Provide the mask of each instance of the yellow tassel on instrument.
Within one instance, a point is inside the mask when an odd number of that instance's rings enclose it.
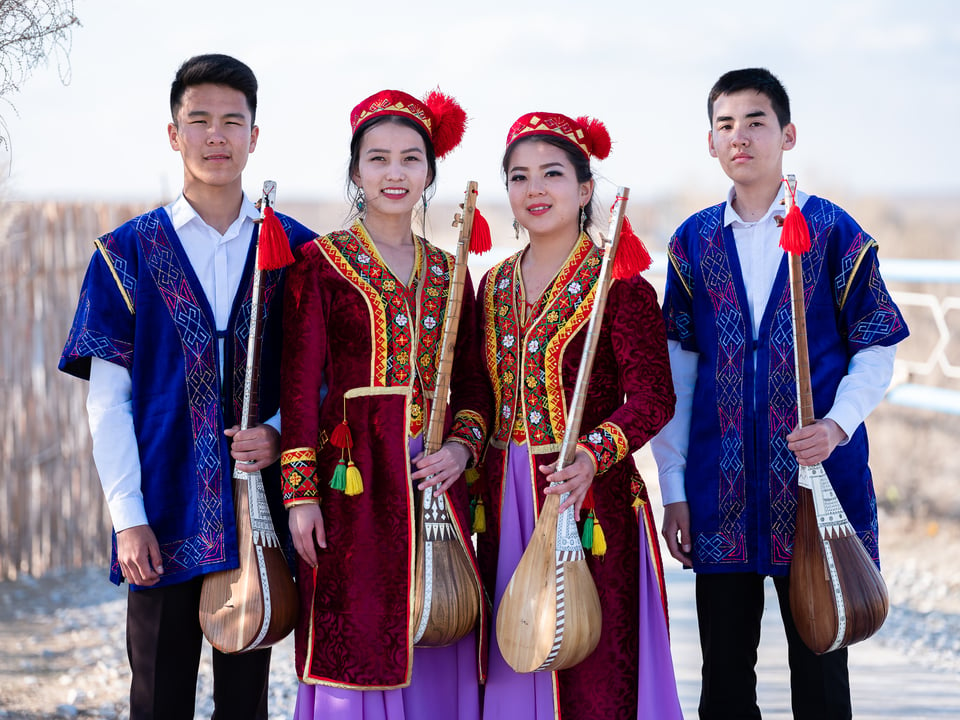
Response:
[[[464,472],[464,476],[468,487],[472,486],[479,478],[479,472],[476,467],[467,468]]]
[[[594,519],[593,528],[592,554],[595,556],[602,556],[606,554],[607,546],[604,533],[599,522]]]
[[[486,522],[484,505],[482,500],[478,499],[475,506],[474,521],[473,519],[472,531],[475,533],[481,533],[486,532],[487,527]]]
[[[353,496],[362,494],[364,489],[361,473],[352,460],[347,463],[345,485],[344,493],[348,496]]]

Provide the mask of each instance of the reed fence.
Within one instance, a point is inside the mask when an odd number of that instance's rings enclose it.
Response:
[[[40,575],[52,569],[106,561],[109,555],[110,521],[92,460],[85,408],[86,384],[57,371],[57,362],[69,329],[82,277],[94,248],[92,240],[142,209],[121,205],[0,202],[0,318],[3,324],[0,334],[0,428],[0,579],[13,579],[22,574]]]

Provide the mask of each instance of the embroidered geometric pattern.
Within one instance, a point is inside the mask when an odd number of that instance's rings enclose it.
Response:
[[[128,260],[117,251],[118,240],[113,233],[109,233],[99,238],[96,244],[103,254],[104,258],[121,287],[128,297],[132,299],[136,297],[136,278],[135,271],[131,271]]]
[[[769,434],[767,468],[770,537],[770,562],[775,566],[789,565],[792,549],[792,539],[795,532],[797,463],[795,457],[787,446],[786,437],[798,423],[794,360],[794,339],[790,289],[788,283],[776,303],[770,332],[767,392],[768,401],[766,430]]]
[[[578,445],[592,454],[597,465],[597,475],[606,471],[629,454],[629,445],[626,437],[622,430],[615,423],[605,422],[579,438]]]
[[[494,396],[501,411],[494,420],[494,428],[491,439],[503,442],[508,440],[513,426],[517,395],[516,377],[519,360],[520,326],[514,300],[513,278],[521,255],[517,253],[502,262],[491,270],[487,277],[484,296],[484,354],[489,377],[493,386]]]
[[[388,98],[383,98],[375,101],[367,108],[361,109],[351,120],[353,131],[372,115],[387,112],[391,114],[406,115],[417,121],[426,128],[428,134],[432,133],[432,119],[426,108],[413,98],[406,100],[399,98],[392,101]]]
[[[694,553],[700,562],[708,564],[719,564],[730,561],[735,558],[746,558],[746,550],[744,543],[744,537],[742,533],[732,532],[709,533],[701,532],[695,535],[694,544]]]
[[[530,321],[521,328],[518,308],[524,304],[519,276],[519,253],[505,260],[489,274],[485,294],[485,354],[489,375],[493,380],[496,405],[502,408],[501,415],[496,418],[493,439],[504,443],[510,438],[519,443],[527,442],[536,447],[555,444],[565,431],[565,403],[559,365],[570,338],[588,321],[602,254],[584,235],[552,284],[541,296],[530,314]]]
[[[425,270],[423,274],[418,301],[418,312],[420,319],[418,326],[417,351],[417,374],[425,391],[431,393],[436,387],[436,375],[446,314],[449,286],[454,260],[452,255],[430,245],[420,238]]]
[[[717,374],[715,378],[718,404],[717,409],[722,451],[719,472],[718,503],[721,535],[742,536],[745,531],[745,468],[743,426],[743,371],[748,334],[744,320],[746,313],[741,310],[736,294],[733,275],[723,244],[722,216],[717,206],[710,212],[702,212],[697,216],[701,249],[700,269],[704,279],[704,288],[713,305],[714,316],[717,322]],[[710,543],[707,547],[715,556],[722,547],[727,553],[715,562],[744,562],[746,548],[741,544]]]
[[[224,560],[222,505],[220,499],[223,480],[220,453],[219,412],[220,393],[214,330],[210,326],[193,291],[171,243],[159,221],[159,214],[149,213],[138,218],[136,229],[144,258],[172,321],[179,333],[184,351],[185,380],[194,445],[198,487],[197,492],[200,533],[196,536],[166,544],[161,549],[167,571],[183,568],[185,563],[201,565]]]
[[[283,500],[285,504],[297,500],[318,498],[319,494],[316,476],[316,448],[297,448],[282,452],[281,458],[281,469]]]
[[[389,309],[382,292],[396,292],[397,282],[391,277],[385,279],[382,266],[372,260],[377,256],[362,245],[361,237],[366,236],[358,222],[348,231],[338,231],[314,240],[332,264],[345,279],[358,288],[366,299],[371,315],[370,331],[372,340],[372,348],[370,386],[385,386],[388,369],[388,354],[389,346],[387,334],[390,325],[402,331],[406,324],[396,325],[394,316],[389,322],[387,316]],[[384,280],[390,280],[385,291],[380,290]],[[409,335],[404,349],[409,350]]]
[[[484,441],[486,437],[487,429],[482,417],[479,413],[469,410],[461,410],[455,416],[447,439],[456,439],[463,443],[470,451],[475,465],[478,461],[482,452]]]
[[[81,296],[78,303],[79,310],[76,336],[71,335],[66,344],[71,350],[65,359],[72,362],[77,359],[87,357],[96,357],[122,366],[130,370],[133,363],[133,344],[108,337],[99,332],[93,331],[88,328],[88,324],[91,307],[85,291]]]
[[[590,151],[585,143],[583,129],[572,126],[567,118],[552,114],[545,117],[537,115],[532,115],[522,124],[519,119],[510,129],[508,135],[508,146],[517,138],[531,133],[540,134],[548,133],[560,135],[576,145],[586,156],[590,157]]]
[[[409,287],[398,280],[381,260],[374,244],[361,223],[355,222],[349,231],[336,232],[318,239],[317,243],[340,274],[361,291],[371,312],[372,363],[371,385],[379,387],[411,386],[410,437],[418,437],[426,421],[425,393],[435,389],[437,362],[441,343],[453,258],[450,254],[433,247],[422,238],[414,237],[416,256],[412,282]]]
[[[588,240],[579,246],[571,260],[570,266],[578,265],[572,279],[562,278],[563,282],[554,284],[550,294],[556,289],[556,296],[548,298],[545,312],[539,315],[536,330],[544,345],[541,359],[543,370],[542,380],[543,384],[542,393],[525,393],[526,400],[536,397],[545,403],[544,410],[549,412],[549,437],[560,439],[566,428],[566,405],[562,382],[562,361],[564,352],[572,337],[588,323],[596,292],[596,285],[602,260],[602,252]],[[533,375],[534,360],[532,355],[527,355],[525,365],[528,375]]]

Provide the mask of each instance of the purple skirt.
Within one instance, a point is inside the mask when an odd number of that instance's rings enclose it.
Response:
[[[644,513],[640,513],[639,638],[638,720],[682,720],[670,648],[666,621],[654,559],[650,551]],[[488,677],[484,694],[483,720],[511,720],[518,717],[527,720],[556,720],[559,716],[555,673],[516,673],[504,660],[498,646],[495,633],[491,633]],[[534,530],[535,517],[531,494],[528,446],[511,444],[509,448],[501,514],[501,529],[494,604],[494,619],[504,593]]]

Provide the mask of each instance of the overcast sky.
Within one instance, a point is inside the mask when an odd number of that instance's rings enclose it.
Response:
[[[225,52],[248,62],[260,79],[259,145],[245,173],[245,187],[252,196],[266,177],[278,180],[281,199],[342,201],[349,139],[349,113],[354,104],[376,90],[391,86],[419,96],[436,86],[458,98],[471,118],[464,142],[440,167],[438,195],[446,200],[459,196],[468,178],[503,199],[499,162],[507,129],[517,115],[536,110],[595,116],[605,122],[614,141],[613,154],[596,168],[611,184],[631,186],[634,197],[653,198],[688,192],[725,192],[728,182],[707,151],[706,93],[721,73],[737,67],[765,65],[781,78],[791,96],[799,146],[785,156],[785,171],[797,173],[803,188],[825,194],[929,193],[960,194],[960,5],[954,0],[799,0],[767,3],[642,0],[530,3],[490,0],[398,3],[376,0],[232,2],[108,0],[76,0],[76,12],[83,26],[74,31],[68,66],[54,60],[37,70],[0,114],[6,120],[12,154],[0,149],[0,165],[9,164],[2,194],[14,198],[162,200],[180,191],[181,163],[166,141],[169,84],[178,65],[194,53]],[[67,85],[59,81],[62,70],[70,71]]]

